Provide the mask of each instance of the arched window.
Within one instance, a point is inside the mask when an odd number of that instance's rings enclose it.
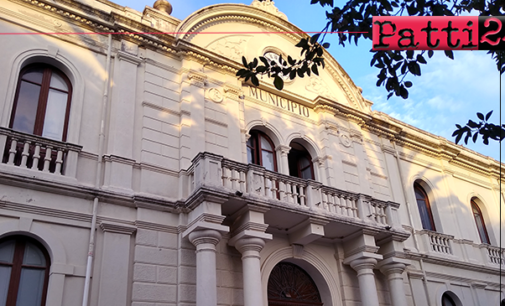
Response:
[[[479,207],[473,199],[472,198],[471,203],[472,210],[479,235],[482,243],[490,244],[489,236],[488,235],[483,217],[483,215]]]
[[[10,128],[14,130],[60,141],[66,141],[68,123],[72,92],[72,87],[70,82],[66,76],[59,70],[51,66],[43,64],[37,64],[28,66],[22,70],[19,76],[10,124]]]
[[[259,131],[253,131],[249,132],[251,136],[247,142],[247,149],[248,163],[251,163],[263,166],[266,169],[272,171],[277,171],[277,167],[276,156],[273,143],[269,137],[265,134]]]
[[[442,296],[442,306],[456,306],[456,304],[454,300],[450,297],[448,293],[444,293]]]
[[[282,262],[275,266],[270,275],[268,282],[268,306],[322,306],[323,304],[317,287],[311,277],[302,269],[296,265],[290,263]]]
[[[33,306],[44,306],[45,304],[48,283],[50,260],[47,251],[36,241],[27,237],[21,236],[15,236],[0,240],[0,305]]]
[[[288,155],[288,159],[290,175],[293,176],[305,179],[314,179],[314,172],[312,160],[310,155],[308,151],[301,145],[297,143],[293,142],[290,145],[291,149]]]
[[[419,211],[422,223],[423,229],[431,230],[432,231],[436,231],[435,225],[433,219],[430,203],[427,195],[423,188],[417,183],[415,183],[414,188],[416,199],[417,204]]]

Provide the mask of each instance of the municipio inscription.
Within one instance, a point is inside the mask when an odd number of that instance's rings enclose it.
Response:
[[[249,86],[248,92],[249,96],[256,99],[275,106],[277,107],[305,117],[309,118],[310,115],[309,108],[300,104],[278,96],[269,92],[262,90],[258,88],[252,87]]]

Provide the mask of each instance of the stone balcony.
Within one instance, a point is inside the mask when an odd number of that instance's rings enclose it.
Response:
[[[53,140],[34,135],[19,132],[5,128],[0,128],[0,149],[3,154],[2,158],[3,170],[9,172],[9,169],[16,168],[31,177],[33,172],[75,178],[77,169],[77,159],[82,147],[80,146]]]
[[[407,237],[409,236],[400,226],[398,212],[399,204],[392,202],[385,202],[366,195],[350,192],[327,186],[315,181],[303,179],[269,171],[258,165],[240,163],[209,153],[200,153],[193,161],[192,165],[187,172],[189,179],[187,193],[189,199],[203,190],[210,192],[217,192],[227,198],[222,205],[222,214],[229,217],[249,203],[262,206],[268,211],[265,215],[265,221],[269,226],[269,231],[290,234],[293,228],[308,226],[314,222],[324,227],[324,233],[320,232],[319,236],[331,239],[344,238],[361,229],[368,229],[374,232],[377,238],[395,233]]]
[[[454,236],[428,230],[418,230],[415,234],[421,240],[420,253],[438,258],[442,258],[464,262],[496,268],[496,267],[505,266],[505,258],[504,249],[487,244],[476,243],[470,240],[464,239],[455,239]]]

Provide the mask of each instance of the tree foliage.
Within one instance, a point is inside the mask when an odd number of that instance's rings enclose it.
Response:
[[[262,56],[249,62],[244,56],[242,59],[244,67],[237,72],[237,76],[251,81],[254,86],[259,86],[258,75],[266,75],[273,78],[273,83],[278,90],[282,90],[284,85],[283,77],[292,79],[299,77],[310,76],[312,72],[318,76],[319,70],[325,66],[323,55],[325,48],[329,48],[330,44],[324,40],[327,32],[338,32],[338,43],[344,47],[347,43],[353,43],[357,45],[361,39],[372,40],[372,16],[454,16],[477,11],[480,16],[504,16],[505,0],[367,0],[355,0],[341,1],[341,5],[335,5],[334,0],[311,0],[310,4],[318,4],[329,9],[326,13],[327,22],[325,27],[320,34],[316,34],[309,38],[302,38],[297,45],[301,50],[299,59],[294,59],[290,56],[286,59],[271,61]],[[372,57],[370,65],[379,69],[376,86],[384,86],[388,93],[388,99],[394,95],[407,99],[409,95],[409,90],[413,85],[411,76],[422,76],[422,66],[427,64],[435,52],[431,51],[371,51]],[[488,144],[489,139],[496,140],[503,140],[505,133],[505,127],[488,123],[487,116],[478,123],[470,121],[464,126],[456,125],[457,129],[454,133],[456,144],[460,141],[465,133],[465,144],[471,136],[474,141],[482,134],[484,144]],[[488,51],[497,63],[497,68],[502,74],[505,70],[505,51]],[[444,51],[447,57],[454,59],[453,51]]]

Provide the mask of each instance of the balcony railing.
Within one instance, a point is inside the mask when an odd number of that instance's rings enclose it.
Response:
[[[83,147],[75,145],[48,139],[33,135],[23,133],[4,128],[0,128],[0,148],[3,152],[2,163],[5,164],[47,173],[51,173],[61,175],[68,175],[75,176],[75,171],[77,160],[77,155]]]
[[[429,250],[427,252],[447,255],[453,255],[452,243],[454,236],[444,234],[428,230],[423,230],[418,232],[420,234],[425,245],[425,250]]]
[[[505,264],[505,260],[504,249],[497,247],[489,245],[486,245],[487,253],[489,260],[492,264],[500,265]]]
[[[397,211],[399,204],[390,202],[381,201],[366,195],[354,193],[323,185],[321,183],[269,171],[258,165],[238,163],[210,153],[200,153],[193,161],[193,165],[188,169],[189,181],[188,196],[203,186],[210,187],[222,188],[231,193],[239,193],[244,196],[255,197],[264,200],[277,202],[299,208],[315,211],[324,214],[363,221],[378,225],[393,226],[398,225]]]

